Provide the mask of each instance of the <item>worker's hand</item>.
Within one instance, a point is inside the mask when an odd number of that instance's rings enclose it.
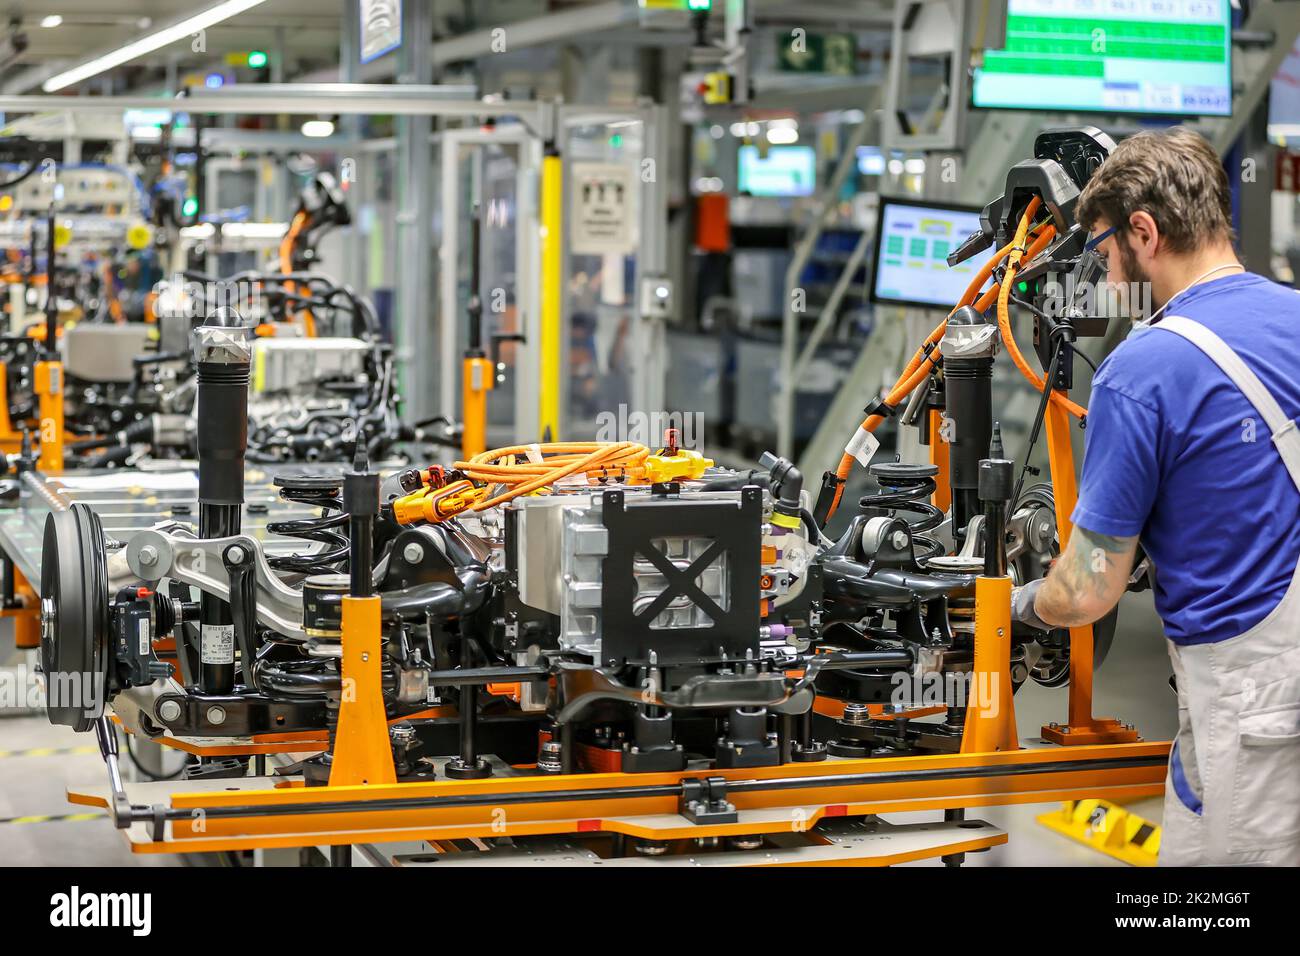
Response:
[[[1025,585],[1013,589],[1011,600],[1011,617],[1013,622],[1018,622],[1042,631],[1051,631],[1051,627],[1039,618],[1034,609],[1034,605],[1037,594],[1046,579],[1042,578],[1030,582]]]

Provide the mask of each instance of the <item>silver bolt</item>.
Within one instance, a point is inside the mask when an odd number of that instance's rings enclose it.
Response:
[[[158,714],[159,718],[165,722],[171,722],[180,718],[182,711],[179,703],[174,700],[165,700],[159,705]]]
[[[142,565],[151,566],[156,564],[159,556],[156,548],[150,545],[143,546],[139,553],[139,560]]]
[[[206,715],[208,720],[211,724],[218,725],[223,724],[227,716],[224,708],[217,706],[211,706],[208,710]]]
[[[424,549],[418,542],[411,542],[406,545],[403,551],[403,556],[407,563],[414,565],[420,563],[424,557]]]
[[[908,540],[907,534],[900,530],[894,532],[891,537],[891,542],[894,547],[901,550],[907,546]]]
[[[243,562],[245,556],[244,551],[240,546],[234,544],[227,552],[227,557],[230,562],[235,564],[239,564]]]
[[[57,638],[57,610],[54,600],[48,597],[43,597],[40,602],[40,620],[42,641],[51,645]]]
[[[845,705],[842,719],[846,724],[855,725],[863,725],[868,723],[870,719],[870,713],[867,705],[859,703],[849,703]]]

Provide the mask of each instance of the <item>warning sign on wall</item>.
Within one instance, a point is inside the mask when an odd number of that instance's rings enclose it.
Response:
[[[600,163],[574,163],[572,169],[571,249],[574,254],[629,254],[634,251],[631,218],[632,191],[634,184],[631,168],[624,165]]]

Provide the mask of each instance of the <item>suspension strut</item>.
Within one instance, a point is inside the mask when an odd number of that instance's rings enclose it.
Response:
[[[251,348],[247,331],[235,309],[223,308],[215,310],[194,334],[197,375],[197,439],[199,486],[199,536],[206,539],[240,534],[243,501]],[[200,601],[200,692],[207,694],[227,694],[233,691],[235,675],[235,621],[229,603],[204,591]]]
[[[949,444],[953,534],[959,550],[964,541],[969,521],[981,512],[982,507],[978,493],[980,461],[988,456],[992,430],[992,367],[997,344],[997,326],[989,323],[973,307],[965,306],[950,315],[942,343],[947,418],[952,422]]]

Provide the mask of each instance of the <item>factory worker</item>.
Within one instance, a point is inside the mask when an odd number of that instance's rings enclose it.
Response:
[[[1049,576],[1015,590],[1014,619],[1040,628],[1086,625],[1109,613],[1125,591],[1139,541],[1156,568],[1154,594],[1173,662],[1179,721],[1167,779],[1161,852],[1162,864],[1300,864],[1300,435],[1293,421],[1300,412],[1300,294],[1245,269],[1234,252],[1228,179],[1209,142],[1186,129],[1141,132],[1122,142],[1088,183],[1077,204],[1078,221],[1090,232],[1089,248],[1105,262],[1111,291],[1121,290],[1135,319],[1144,318],[1099,369],[1093,382],[1074,531]]]

